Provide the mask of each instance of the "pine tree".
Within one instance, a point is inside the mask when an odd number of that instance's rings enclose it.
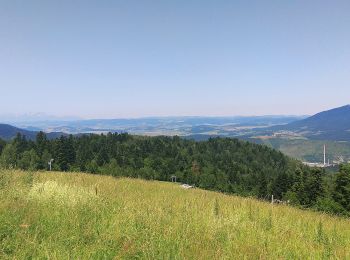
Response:
[[[48,146],[48,141],[45,133],[41,131],[37,134],[36,139],[36,144],[35,142],[36,147],[36,150],[37,154],[41,157],[44,151],[47,150]]]
[[[17,155],[16,147],[12,143],[8,143],[3,150],[1,155],[0,158],[0,165],[1,167],[9,169],[10,168],[15,168],[17,163],[17,159],[16,153]]]
[[[340,171],[337,175],[335,182],[335,188],[333,194],[333,199],[342,206],[345,210],[350,211],[350,165],[343,165],[340,167]]]

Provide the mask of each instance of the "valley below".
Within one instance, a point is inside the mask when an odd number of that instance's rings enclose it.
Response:
[[[64,134],[106,134],[110,132],[127,133],[135,135],[154,136],[177,136],[198,141],[206,140],[213,137],[230,137],[267,145],[282,152],[291,157],[310,163],[323,163],[323,146],[327,145],[327,160],[332,164],[338,164],[350,161],[350,105],[341,107],[321,112],[312,116],[250,116],[220,117],[157,117],[126,119],[102,119],[61,121],[57,120],[49,121],[24,121],[8,122],[25,131],[26,135],[32,136],[30,131],[44,131],[54,137]]]

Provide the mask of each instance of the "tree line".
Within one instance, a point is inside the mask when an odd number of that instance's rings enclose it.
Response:
[[[77,136],[62,136],[56,139],[49,140],[43,132],[39,132],[34,141],[26,139],[23,135],[19,134],[12,140],[8,142],[0,140],[0,167],[8,169],[20,169],[34,171],[48,169],[48,162],[53,158],[52,169],[57,171],[76,172],[84,172],[116,176],[121,176],[153,180],[170,181],[172,176],[176,176],[178,181],[190,184],[200,188],[245,196],[251,196],[270,201],[272,194],[276,199],[287,201],[291,204],[301,207],[310,208],[336,214],[349,215],[350,209],[350,165],[342,165],[338,174],[326,174],[323,169],[306,167],[300,162],[284,155],[280,152],[263,145],[255,144],[231,138],[212,138],[206,141],[197,142],[192,140],[186,140],[179,137],[167,137],[163,136],[153,137],[134,136],[126,133],[109,133],[105,135],[88,134]]]

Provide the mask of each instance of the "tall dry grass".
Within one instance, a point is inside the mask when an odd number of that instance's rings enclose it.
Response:
[[[72,173],[34,173],[14,171],[0,172],[0,259],[46,258],[53,259],[128,259],[132,258],[155,259],[350,259],[350,220],[334,217],[324,214],[300,210],[286,206],[274,205],[252,199],[232,196],[200,190],[185,190],[176,184],[129,179],[116,179],[111,177]]]

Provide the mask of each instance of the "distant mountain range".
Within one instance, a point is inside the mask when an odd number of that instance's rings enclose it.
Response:
[[[50,121],[74,121],[81,120],[81,118],[72,116],[59,116],[51,115],[44,113],[27,113],[23,114],[5,113],[0,113],[0,122],[8,124],[12,124],[20,122],[29,122]]]
[[[290,131],[305,137],[309,139],[316,140],[327,140],[346,141],[350,141],[350,105],[346,105],[341,107],[321,112],[310,117],[304,119],[289,123],[285,125],[271,127],[272,131],[283,130]]]
[[[35,132],[22,129],[6,124],[0,124],[0,138],[3,139],[7,140],[13,138],[18,133],[24,135],[30,139],[34,138],[36,133]]]
[[[105,119],[83,120],[61,121],[49,121],[19,122],[12,126],[8,124],[0,124],[0,138],[5,139],[12,139],[18,132],[30,139],[35,137],[38,131],[43,131],[49,133],[48,138],[54,138],[64,134],[95,133],[118,132],[127,132],[132,134],[147,135],[176,135],[201,140],[213,136],[237,137],[242,139],[283,137],[285,139],[298,137],[313,140],[350,141],[350,105],[341,107],[322,112],[309,117],[301,116],[260,116],[242,117],[238,116],[234,117],[171,117],[128,119]]]
[[[0,124],[0,138],[5,140],[9,140],[13,138],[19,133],[22,135],[26,136],[27,139],[33,140],[35,139],[38,132],[36,131],[31,131],[23,129],[18,128],[7,124]],[[51,133],[47,133],[47,137],[50,139],[53,139],[61,136],[62,135],[67,135],[64,133],[53,132]]]
[[[239,134],[255,127],[261,128],[276,125],[281,125],[305,118],[305,116],[238,116],[234,117],[157,117],[126,119],[99,119],[87,120],[65,121],[43,121],[21,122],[13,122],[16,127],[28,130],[35,131],[41,130],[47,132],[63,132],[71,134],[86,133],[124,132],[143,135],[172,135],[187,136],[193,134],[215,134],[219,135],[230,136]]]
[[[7,139],[13,138],[17,132],[24,134],[29,138],[33,138],[39,130],[47,133],[51,136],[58,136],[63,133],[70,134],[93,133],[97,134],[111,132],[127,132],[131,134],[144,135],[175,135],[182,136],[203,135],[240,136],[247,133],[251,134],[251,130],[255,128],[265,128],[270,126],[286,124],[297,120],[305,118],[305,116],[277,116],[244,116],[228,117],[160,117],[146,118],[124,119],[104,119],[61,121],[29,121],[15,122],[0,127],[0,138]],[[11,126],[13,123],[14,127]]]

